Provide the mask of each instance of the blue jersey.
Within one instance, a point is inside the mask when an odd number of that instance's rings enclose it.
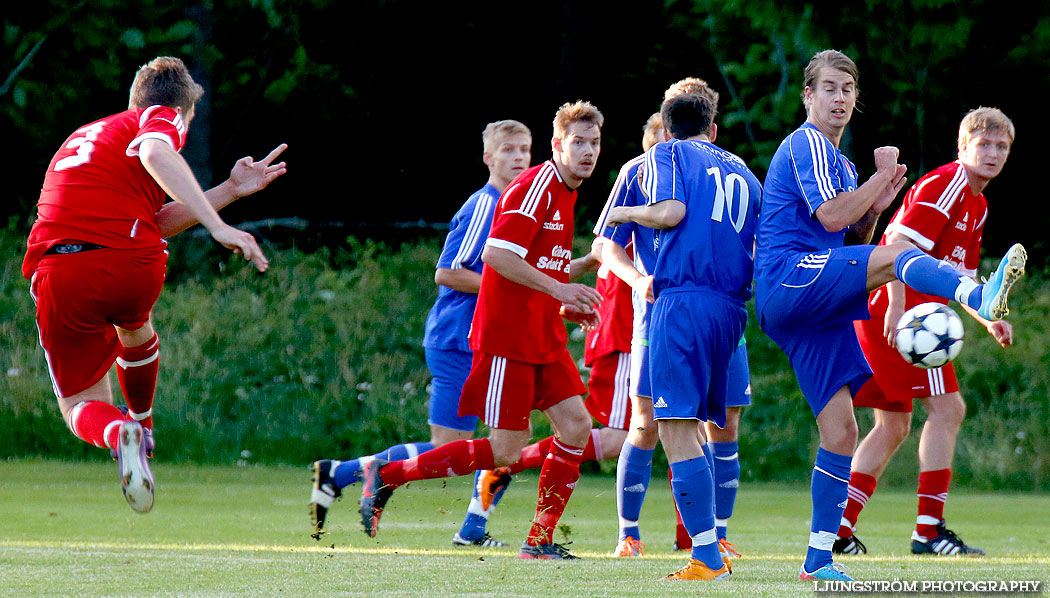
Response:
[[[750,298],[753,273],[753,251],[757,216],[763,202],[762,186],[740,158],[708,142],[687,140],[672,140],[655,145],[646,153],[643,185],[651,204],[667,200],[678,200],[686,205],[685,217],[674,227],[656,231],[656,260],[654,268],[654,291],[657,295],[668,290],[709,290],[743,302]]]
[[[820,205],[841,193],[855,190],[857,186],[857,173],[853,164],[813,125],[805,122],[782,142],[771,161],[764,185],[764,203],[759,222],[756,243],[755,277],[761,288],[764,278],[771,283],[779,282],[786,274],[785,269],[797,267],[798,261],[792,257],[800,253],[811,253],[844,246],[845,231],[827,232],[815,214]]]
[[[501,193],[489,183],[473,194],[456,213],[450,224],[450,229],[437,264],[437,268],[457,269],[467,268],[480,274],[483,267],[481,256],[491,228],[495,206]],[[468,336],[478,296],[474,294],[461,292],[444,286],[439,286],[438,297],[427,318],[423,346],[434,349],[455,349],[470,351]]]
[[[646,206],[647,200],[641,191],[637,177],[637,173],[645,155],[640,155],[624,164],[621,169],[605,206],[593,230],[594,234],[611,240],[626,248],[633,244],[635,268],[645,276],[651,271],[656,261],[655,242],[655,230],[629,222],[614,227],[607,224],[608,213],[615,207],[626,206]]]

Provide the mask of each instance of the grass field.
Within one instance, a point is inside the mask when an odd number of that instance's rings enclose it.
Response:
[[[732,580],[719,584],[658,581],[684,563],[684,557],[670,551],[674,521],[665,480],[654,478],[641,521],[648,556],[620,561],[607,557],[616,540],[615,500],[610,477],[584,476],[563,519],[573,551],[583,559],[575,562],[518,562],[515,549],[454,549],[449,542],[461,520],[469,494],[469,478],[414,483],[397,491],[390,502],[377,539],[364,537],[355,514],[356,494],[351,492],[330,512],[330,532],[320,544],[311,539],[305,505],[309,488],[308,468],[207,466],[154,464],[158,495],[154,511],[144,517],[132,512],[121,497],[114,464],[13,460],[0,463],[0,596],[556,596],[774,596],[813,595],[813,585],[795,580],[808,532],[809,487],[765,484],[744,484],[730,526],[730,538],[745,556],[736,562]],[[842,559],[855,578],[869,580],[1049,580],[1050,572],[1046,495],[954,491],[945,516],[968,542],[988,550],[987,558],[915,558],[906,552],[915,509],[913,491],[880,490],[865,511],[860,535],[873,555]],[[515,481],[490,523],[491,533],[515,546],[524,538],[535,504],[536,476],[524,475]]]

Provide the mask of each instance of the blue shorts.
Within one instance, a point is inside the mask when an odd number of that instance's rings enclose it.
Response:
[[[473,352],[454,349],[440,349],[424,348],[427,366],[432,376],[428,424],[455,430],[473,432],[477,426],[478,416],[458,416],[460,398],[464,384],[470,372]]]
[[[738,346],[729,363],[727,398],[726,407],[742,407],[751,405],[751,390],[748,358],[746,344],[742,342]]]
[[[631,366],[629,377],[629,392],[631,396],[635,396],[651,398],[650,372],[648,363],[649,345],[649,329],[653,306],[643,299],[639,299],[637,293],[632,293],[632,300],[634,309],[632,339]]]
[[[725,427],[729,364],[745,328],[747,313],[741,301],[707,290],[664,290],[655,304],[650,329],[650,378],[653,394],[655,419],[694,419],[713,422],[720,427]]]
[[[787,355],[794,370],[801,390],[816,417],[838,390],[847,385],[854,396],[872,374],[858,342],[852,321],[870,319],[867,303],[867,264],[873,245],[858,245],[837,248],[814,254],[799,253],[791,258],[778,281],[760,280],[756,286],[756,309],[761,327]]]

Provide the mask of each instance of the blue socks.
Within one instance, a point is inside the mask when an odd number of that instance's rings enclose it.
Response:
[[[708,567],[714,570],[721,569],[724,565],[717,539],[714,522],[714,485],[711,471],[706,458],[696,458],[669,464],[673,475],[671,483],[673,494],[684,524],[693,541],[692,558],[702,561]]]
[[[618,459],[616,473],[616,493],[620,532],[619,539],[622,540],[628,536],[637,540],[641,540],[638,525],[640,512],[651,476],[653,450],[640,449],[625,441]]]
[[[464,520],[459,533],[460,537],[471,542],[479,540],[485,537],[487,521],[509,486],[509,484],[500,488],[493,497],[493,503],[487,511],[482,508],[477,488],[481,471],[475,471],[473,491]]]
[[[414,457],[419,454],[434,449],[433,445],[428,442],[419,442],[395,445],[371,456],[341,462],[337,467],[332,479],[339,488],[343,488],[359,481],[363,464],[372,459],[377,458],[389,461],[399,461]]]
[[[812,509],[812,524],[806,559],[804,565],[805,571],[811,573],[822,567],[832,563],[832,555],[831,551],[848,499],[848,489],[852,456],[833,453],[822,448],[818,448],[811,483]]]
[[[740,473],[741,469],[738,456],[738,442],[709,442],[707,446],[711,447],[714,458],[714,466],[713,470],[715,487],[715,520],[718,539],[727,539],[727,521],[732,515],[739,484]]]
[[[920,292],[958,301],[975,309],[980,308],[983,292],[983,288],[948,264],[930,256],[918,248],[912,248],[902,252],[895,260],[895,272],[898,280]]]

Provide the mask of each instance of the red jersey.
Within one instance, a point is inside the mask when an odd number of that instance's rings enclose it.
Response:
[[[152,106],[144,109],[129,110],[105,118],[80,128],[68,138],[51,162],[45,177],[37,208],[38,216],[30,233],[27,252],[23,265],[23,276],[31,278],[40,258],[51,245],[63,240],[82,241],[119,249],[143,248],[164,245],[155,223],[157,213],[166,199],[166,194],[141,163],[138,157],[139,145],[146,139],[161,139],[180,152],[186,137],[186,125],[174,108]]]
[[[943,260],[968,276],[975,276],[979,265],[979,256],[984,224],[988,213],[987,202],[983,194],[974,195],[969,185],[965,167],[957,161],[940,167],[921,178],[909,190],[900,209],[896,212],[879,245],[886,244],[886,235],[895,232],[906,237],[933,257]],[[923,302],[947,303],[942,298],[920,293],[905,286],[906,309]],[[883,317],[889,301],[882,288],[872,293],[869,303],[872,316]]]
[[[507,187],[496,206],[491,230],[486,244],[514,252],[532,266],[562,283],[568,283],[572,248],[576,191],[566,186],[552,160],[524,171]],[[510,281],[486,264],[483,269],[481,287],[472,323],[470,337],[472,350],[534,364],[553,363],[566,351],[567,334],[565,326],[559,314],[560,302],[547,294]]]
[[[584,358],[586,366],[590,366],[597,360],[613,352],[630,353],[633,329],[633,312],[632,287],[610,271],[606,266],[602,266],[597,273],[596,289],[602,297],[598,310],[601,321],[599,327],[587,333]],[[627,248],[629,258],[633,256],[632,246]]]

